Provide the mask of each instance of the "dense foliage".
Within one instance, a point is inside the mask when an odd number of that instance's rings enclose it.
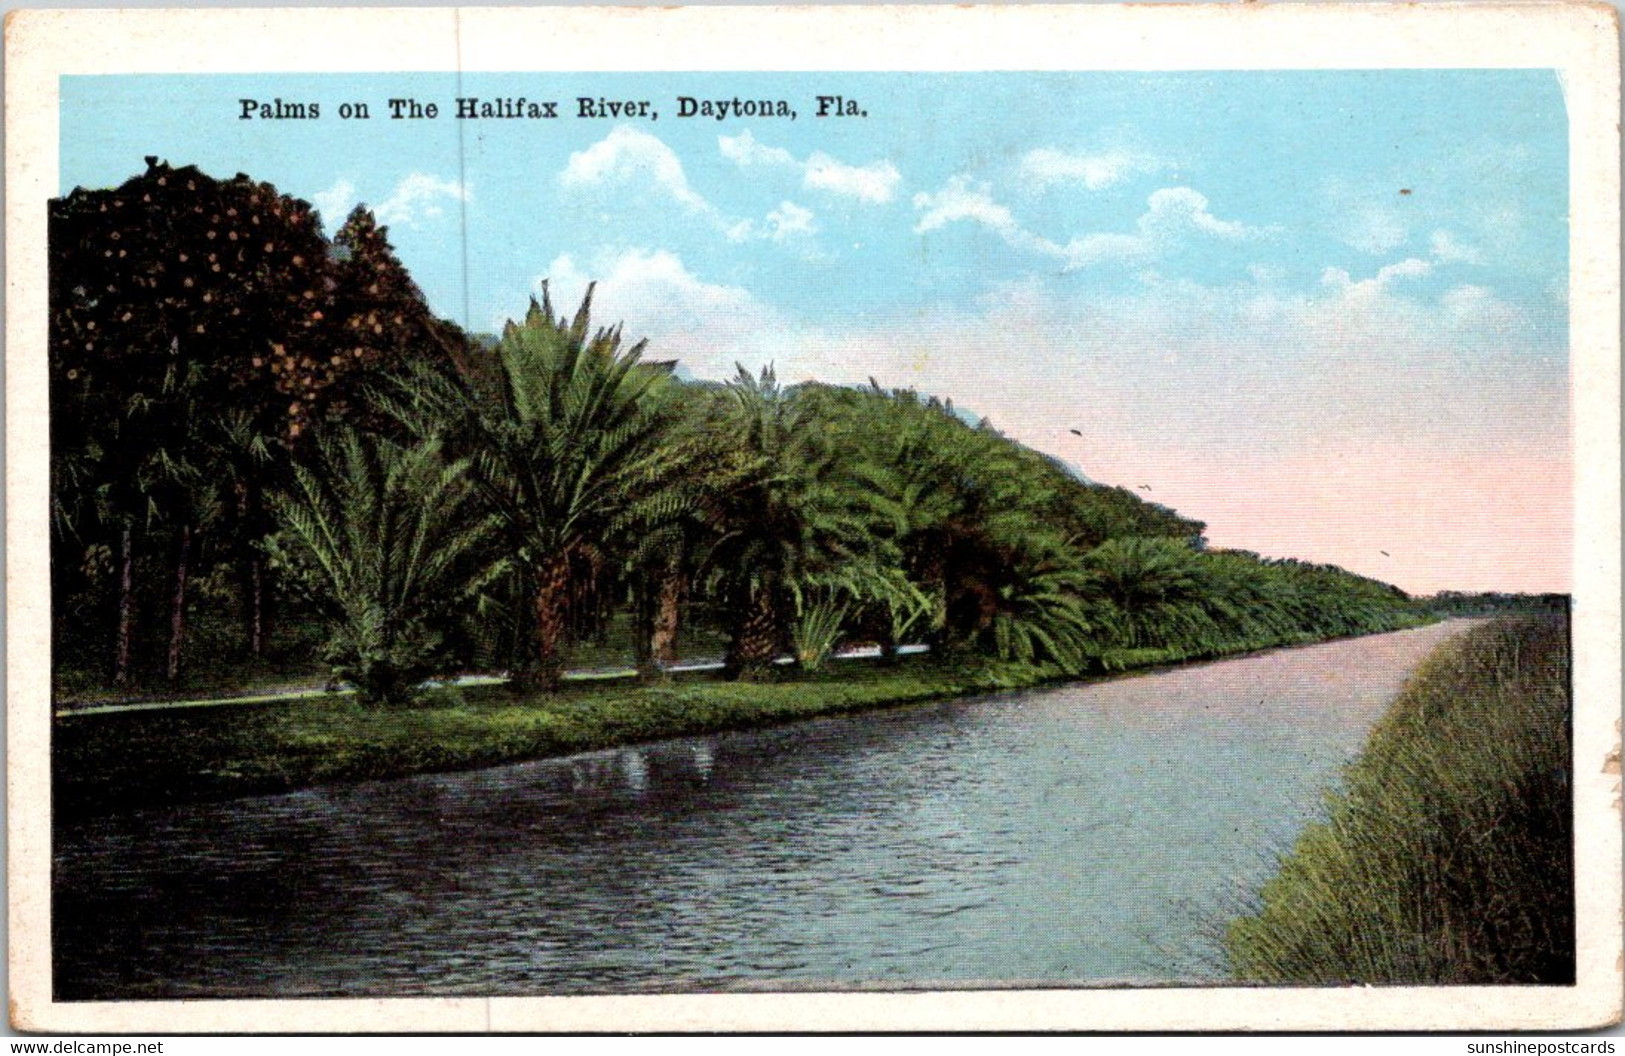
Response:
[[[160,682],[166,694],[232,679],[269,654],[325,658],[330,676],[356,684],[370,701],[403,703],[425,678],[469,669],[506,670],[518,687],[556,688],[576,646],[629,627],[632,659],[651,677],[678,661],[685,628],[724,635],[730,676],[768,680],[785,661],[816,669],[841,645],[874,645],[892,662],[901,643],[922,642],[954,664],[999,661],[1073,674],[1391,628],[1419,618],[1400,591],[1332,568],[1205,549],[1203,525],[1121,489],[1103,486],[915,391],[780,383],[770,369],[719,383],[679,381],[673,362],[645,359],[645,344],[591,322],[591,292],[570,318],[556,313],[547,291],[494,340],[471,339],[432,315],[371,214],[359,207],[329,240],[311,206],[240,175],[226,182],[150,160],[146,173],[113,190],[75,192],[51,205],[53,553],[58,691],[129,693]],[[185,660],[205,647],[211,663],[193,679]]]
[[[1240,978],[1268,984],[1573,984],[1575,967],[1573,823],[1568,633],[1562,617],[1527,617],[1490,624],[1446,644],[1420,667],[1346,775],[1345,788],[1331,800],[1329,820],[1308,828],[1249,914],[1230,925],[1226,949]]]
[[[329,242],[309,204],[240,174],[225,182],[149,158],[146,171],[113,190],[76,191],[50,204],[49,336],[54,647],[60,666],[105,673],[79,681],[126,687],[161,675],[172,687],[181,679],[193,616],[213,632],[207,655],[249,665],[269,650],[269,628],[279,597],[261,543],[276,527],[267,496],[287,485],[293,458],[314,431],[366,415],[360,389],[377,373],[413,359],[452,359],[463,341],[456,327],[434,318],[369,214],[359,209]],[[220,634],[228,608],[240,631]]]

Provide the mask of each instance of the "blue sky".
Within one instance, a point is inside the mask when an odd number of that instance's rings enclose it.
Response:
[[[1566,589],[1569,553],[1567,124],[1559,82],[1550,71],[1352,71],[1177,74],[578,74],[65,78],[62,93],[61,187],[110,185],[140,171],[147,153],[223,176],[242,170],[316,203],[332,229],[358,200],[373,207],[436,310],[480,331],[519,313],[543,277],[569,302],[600,279],[600,313],[704,377],[773,361],[782,377],[910,385],[952,397],[1023,441],[1210,522],[1214,543],[1338,563],[1412,588]],[[455,96],[559,100],[557,121],[451,121]],[[797,118],[678,118],[680,97],[788,100]],[[238,120],[239,98],[321,101],[325,115],[315,122]],[[576,96],[650,100],[656,121],[575,118]],[[389,121],[383,100],[409,96],[442,106],[436,121]],[[814,118],[817,94],[856,99],[867,117]],[[339,120],[342,101],[369,102],[371,121]]]

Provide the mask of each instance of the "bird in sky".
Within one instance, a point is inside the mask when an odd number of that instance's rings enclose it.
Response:
[[[1081,437],[1083,435],[1080,430],[1073,428],[1068,431],[1073,434]]]
[[[1391,556],[1388,551],[1384,550],[1380,550],[1379,552],[1385,556]]]
[[[1152,490],[1151,486],[1146,484],[1142,484],[1137,486],[1140,487],[1138,488],[1148,491]]]

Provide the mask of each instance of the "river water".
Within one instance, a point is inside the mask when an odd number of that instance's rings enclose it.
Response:
[[[460,773],[340,786],[198,806],[138,810],[71,822],[55,833],[54,989],[59,1000],[127,997],[605,993],[668,990],[1203,983],[1223,973],[1212,937],[1310,818],[1414,664],[1465,624],[1456,622],[1104,682],[1016,692]]]

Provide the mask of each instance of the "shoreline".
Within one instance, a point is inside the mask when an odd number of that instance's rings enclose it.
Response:
[[[1052,685],[1102,683],[1426,626],[1439,620],[1422,620],[1386,630],[1173,658],[1086,674],[1016,664],[957,666],[928,655],[904,658],[892,667],[851,659],[773,682],[741,683],[689,676],[656,683],[577,682],[554,694],[516,698],[500,683],[428,690],[419,706],[393,710],[364,709],[350,696],[267,697],[235,706],[146,707],[61,713],[52,720],[53,810],[62,817],[86,817],[135,809],[293,792],[312,787],[480,769],[678,738],[773,727],[807,719],[982,696]]]

